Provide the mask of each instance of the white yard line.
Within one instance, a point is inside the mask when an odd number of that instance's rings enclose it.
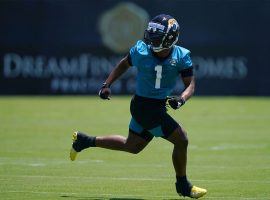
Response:
[[[30,159],[8,158],[0,157],[0,165],[14,165],[39,168],[39,167],[43,167],[59,165],[67,165],[72,164],[74,163],[67,159]],[[157,168],[164,168],[171,167],[171,163],[169,161],[167,164],[153,163],[132,164],[126,163],[124,164],[110,163],[103,160],[93,160],[89,159],[89,160],[81,160],[75,161],[76,165],[85,165],[89,164],[94,165],[92,164],[98,165],[102,164],[104,168],[105,167],[107,166],[112,167],[112,166],[117,167],[122,167],[127,168],[125,167],[140,168],[150,167]],[[216,168],[215,169],[251,169],[253,170],[256,169],[270,169],[270,165],[258,166],[233,166],[227,165],[229,166],[215,165],[203,165],[198,167],[208,169]],[[190,168],[196,168],[199,166],[194,166],[190,165]]]
[[[237,150],[242,149],[240,150],[251,149],[265,149],[269,147],[270,145],[268,144],[251,144],[245,145],[247,144],[243,145],[245,144],[241,145],[237,144],[221,143],[223,144],[219,144],[215,146],[210,147],[210,150],[218,151],[227,150]]]
[[[125,180],[132,181],[172,181],[175,179],[171,178],[156,178],[146,177],[148,178],[143,177],[139,178],[129,177],[96,177],[90,176],[86,177],[76,176],[59,176],[39,175],[0,175],[0,180],[7,180],[7,178],[38,178],[42,179],[46,178],[53,179],[57,178],[62,179],[77,179],[90,181],[93,180],[110,180],[127,181]],[[227,180],[211,179],[205,180],[207,179],[195,179],[192,181],[197,182],[206,182],[225,183],[236,183],[234,182],[241,183],[250,183],[269,184],[270,182],[270,180]]]

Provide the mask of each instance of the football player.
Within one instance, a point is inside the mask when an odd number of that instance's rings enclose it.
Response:
[[[186,131],[166,112],[166,102],[174,109],[179,109],[193,95],[195,87],[195,79],[194,81],[192,62],[190,56],[190,51],[182,47],[176,45],[179,37],[179,23],[170,15],[161,14],[153,18],[149,23],[144,35],[144,41],[140,40],[131,48],[129,52],[116,66],[110,74],[100,90],[98,95],[103,99],[109,99],[111,94],[110,87],[118,78],[132,66],[137,68],[137,77],[136,92],[131,101],[130,109],[132,117],[129,126],[129,134],[127,138],[119,135],[103,136],[90,136],[81,132],[75,132],[73,135],[73,142],[70,154],[70,159],[74,161],[78,153],[84,149],[91,147],[99,147],[114,150],[124,151],[136,154],[143,150],[154,137],[161,137],[170,142],[174,145],[172,156],[173,163],[176,175],[176,190],[179,195],[194,198],[199,198],[206,194],[206,189],[200,188],[195,186],[188,180],[186,172],[188,139]],[[179,76],[182,80],[185,87],[184,91],[178,96],[170,96]]]

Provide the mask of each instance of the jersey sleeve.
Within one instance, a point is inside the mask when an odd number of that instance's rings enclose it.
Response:
[[[130,50],[129,52],[128,59],[130,65],[133,66],[135,65],[136,51],[136,45],[134,45]]]
[[[193,66],[192,61],[190,56],[190,52],[186,54],[182,59],[183,63],[182,61],[183,69],[185,69],[192,68],[192,64]]]
[[[188,52],[182,59],[182,65],[181,70],[179,70],[180,73],[182,77],[188,77],[193,76],[193,66],[192,61],[190,56],[190,52]]]
[[[183,70],[192,69],[192,64],[193,66],[192,61],[190,55],[190,51],[188,49],[178,46],[177,45],[176,54],[177,59],[178,63],[177,61],[178,72],[181,73]]]
[[[129,65],[132,66],[133,66],[131,58],[130,51],[127,56],[128,62]]]
[[[139,66],[139,62],[142,57],[147,54],[147,46],[143,41],[139,40],[133,47],[132,46],[129,52],[128,59],[131,66],[135,66],[137,67]]]

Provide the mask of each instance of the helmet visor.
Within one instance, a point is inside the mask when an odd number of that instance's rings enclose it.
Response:
[[[158,47],[162,46],[162,43],[164,39],[165,35],[165,33],[161,32],[154,32],[147,30],[146,30],[144,34],[144,39],[147,44],[149,44],[154,47]]]

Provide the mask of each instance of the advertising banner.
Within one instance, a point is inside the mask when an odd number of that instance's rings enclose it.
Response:
[[[142,39],[145,28],[150,19],[161,12],[160,7],[165,12],[174,16],[179,22],[181,29],[179,45],[190,49],[196,78],[196,95],[270,95],[270,83],[269,79],[270,69],[269,63],[270,49],[270,26],[265,26],[263,32],[259,31],[262,25],[270,22],[270,4],[266,1],[257,2],[251,1],[232,1],[208,2],[203,4],[198,1],[173,1],[166,3],[158,1],[134,1],[130,2],[114,1],[107,1],[95,2],[95,6],[89,1],[29,1],[5,1],[0,3],[1,22],[0,49],[0,94],[96,94],[104,81],[113,68],[135,43],[138,39]],[[115,82],[112,89],[115,94],[132,94],[135,88],[136,80],[136,67],[131,67],[119,81]],[[174,92],[179,92],[184,90],[180,78]],[[252,10],[252,15],[247,13]]]

